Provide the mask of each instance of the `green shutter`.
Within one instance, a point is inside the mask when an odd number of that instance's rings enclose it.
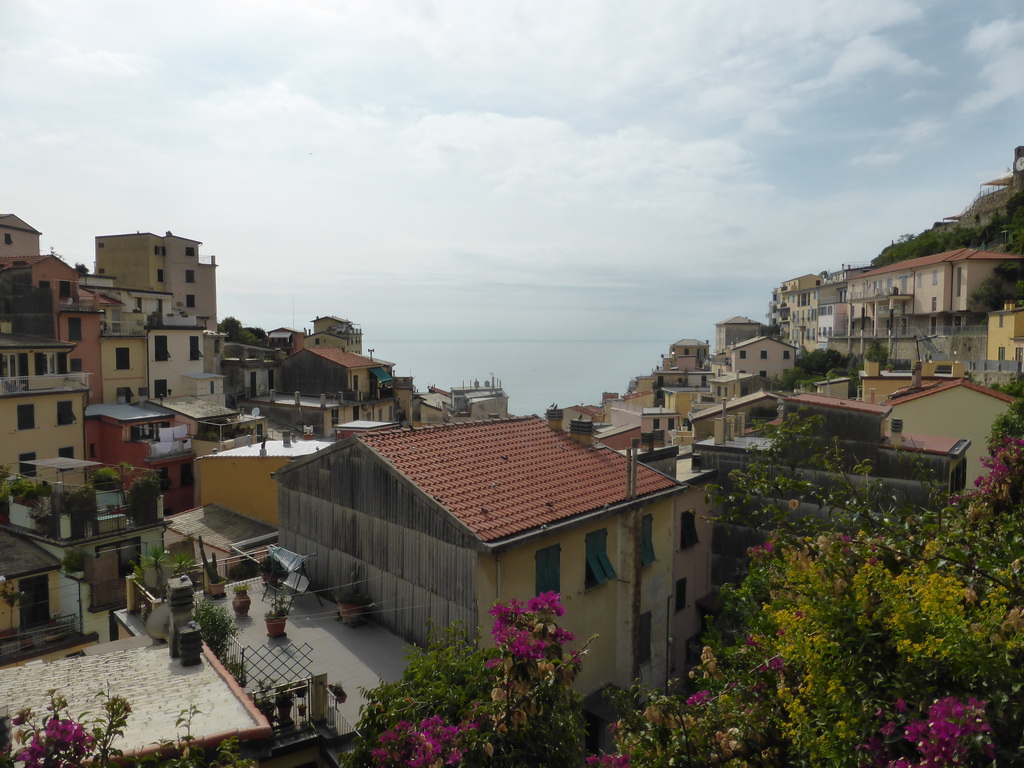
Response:
[[[585,587],[590,587],[602,584],[611,579],[615,578],[615,571],[607,555],[607,529],[602,529],[586,535],[586,570]]]
[[[693,510],[681,514],[681,527],[680,548],[683,549],[693,546],[699,543],[695,522],[695,514]]]
[[[655,555],[653,541],[653,514],[647,514],[642,517],[641,558],[642,565],[645,566],[652,564],[655,560]]]
[[[560,545],[555,545],[535,551],[535,594],[551,591],[560,593]]]

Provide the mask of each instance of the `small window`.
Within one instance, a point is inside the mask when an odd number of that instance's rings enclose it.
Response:
[[[647,566],[651,564],[656,560],[655,556],[653,538],[653,514],[647,514],[642,517],[641,534],[641,562],[643,566]]]
[[[186,463],[181,465],[180,470],[180,482],[181,486],[192,486],[194,483],[193,468],[192,464]]]
[[[12,245],[13,243],[12,235],[9,233],[5,233],[4,236],[4,243],[7,245]]]
[[[696,527],[694,510],[690,510],[682,513],[680,520],[680,549],[686,549],[699,543]]]
[[[589,588],[603,584],[616,576],[615,571],[607,555],[607,529],[603,529],[586,534],[586,551],[585,587]]]
[[[73,407],[73,400],[57,401],[57,425],[66,425],[73,424],[76,420]]]
[[[651,657],[652,633],[652,615],[649,611],[640,615],[639,619],[638,634],[637,662],[642,664],[650,661]]]
[[[788,350],[784,350],[783,353],[783,359],[785,360],[789,360],[790,358],[790,351]]]
[[[185,283],[195,283],[195,271],[190,269],[185,271]],[[185,249],[188,251],[193,249]],[[186,255],[192,255],[187,253],[186,253]]]
[[[686,606],[686,592],[687,582],[686,578],[681,578],[676,580],[675,587],[675,612],[682,611]]]
[[[71,298],[71,285],[70,281],[62,280],[59,283],[59,294],[60,298],[65,299]]]
[[[746,350],[740,350],[739,353],[739,359],[746,359]]]
[[[115,369],[120,370],[125,370],[130,369],[131,365],[130,358],[130,347],[117,347],[115,350]]]
[[[195,246],[185,246],[185,256],[195,256]],[[191,280],[187,280],[188,282],[192,282]]]
[[[186,307],[190,308],[194,308],[196,306],[195,295],[193,294],[187,294],[185,298]]]
[[[172,483],[168,467],[164,466],[157,469],[157,472],[159,476],[161,490],[166,491],[172,487]]]
[[[156,335],[154,338],[154,360],[159,361],[169,361],[171,358],[168,349],[168,337],[165,335]]]
[[[168,396],[167,380],[163,379],[154,380],[154,396],[160,398]]]
[[[190,348],[190,360],[198,360],[203,358],[202,354],[200,350],[200,338],[197,336],[189,336]]]
[[[937,311],[937,297],[931,297],[931,311],[933,312]]]
[[[763,359],[768,359],[768,354],[767,350],[761,350],[759,355],[760,359],[765,360]]]
[[[67,320],[68,340],[73,341],[78,341],[82,340],[82,335],[81,318],[73,317],[69,317]]]
[[[998,349],[998,361],[1002,361],[1006,360],[1006,348],[1001,345]]]
[[[67,447],[63,447],[58,449],[58,457],[63,458],[74,459],[74,446],[69,446]]]
[[[156,274],[156,280],[159,284],[164,282],[164,269],[157,269]]]
[[[221,342],[219,339],[215,339],[214,342],[214,350],[215,354],[219,354],[221,350],[220,348],[221,346]]]
[[[78,358],[71,358],[69,362],[70,362],[70,372],[83,372],[83,363],[82,359]]]
[[[540,594],[546,592],[560,592],[560,545],[554,545],[535,551],[535,593]]]
[[[34,404],[22,404],[17,406],[17,425],[18,430],[27,430],[35,428],[35,421]]]
[[[154,255],[160,255],[160,246],[154,246]]]

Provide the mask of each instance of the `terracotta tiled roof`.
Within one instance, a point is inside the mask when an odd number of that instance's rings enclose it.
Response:
[[[902,444],[897,449],[908,451],[941,455],[960,452],[969,441],[953,437],[919,435],[904,433]],[[888,448],[896,448],[891,441],[891,433],[881,445]]]
[[[564,410],[570,410],[578,412],[582,415],[597,416],[603,414],[603,408],[600,406],[586,405],[575,405],[573,406],[569,406]]]
[[[652,394],[652,390],[645,390],[645,391],[630,393],[627,394],[622,397],[622,401],[626,401],[646,396]]]
[[[784,399],[790,403],[815,405],[881,415],[887,415],[891,410],[891,405],[882,405],[860,401],[807,393]]]
[[[1013,396],[974,383],[966,379],[956,379],[926,384],[918,387],[907,387],[896,391],[886,400],[887,404],[896,405],[920,398],[936,394],[959,387],[963,387],[982,394],[1001,400],[1009,404],[1017,400]]]
[[[945,262],[956,262],[968,260],[987,261],[995,260],[1002,261],[1022,260],[1020,255],[965,248],[926,256],[895,263],[857,275],[854,279],[868,278],[878,275],[915,268],[924,267]]]
[[[582,446],[567,435],[553,431],[539,418],[527,418],[458,424],[406,431],[383,432],[360,436],[362,441],[451,513],[483,541],[491,542],[626,500],[626,458],[607,448]],[[637,470],[638,497],[679,486],[671,479],[641,464]]]
[[[388,366],[394,364],[387,361],[369,358],[355,353],[347,352],[339,348],[307,348],[294,354],[311,353],[349,368],[358,368]]]

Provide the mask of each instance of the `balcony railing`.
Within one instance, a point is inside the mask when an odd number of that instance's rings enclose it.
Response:
[[[146,498],[138,497],[131,503],[121,491],[98,491],[95,495],[81,494],[70,486],[54,484],[49,495],[29,500],[12,496],[9,511],[9,524],[29,530],[53,540],[73,540],[105,536],[123,530],[148,526],[163,519],[162,497]]]
[[[54,374],[0,378],[0,396],[22,394],[28,392],[69,391],[88,389],[90,374],[85,372],[75,372],[71,373]]]
[[[146,331],[143,316],[139,315],[137,318],[133,318],[129,320],[111,321],[103,321],[101,324],[101,334],[106,337],[119,337],[130,336],[145,337]]]
[[[193,449],[191,438],[186,438],[167,441],[162,441],[152,442],[148,444],[148,460],[158,460],[181,454],[191,453]]]
[[[53,647],[62,642],[82,637],[82,624],[79,616],[57,614],[48,625],[22,629],[12,629],[0,632],[0,667],[8,662],[10,657],[23,655],[29,657],[46,653],[48,648]]]

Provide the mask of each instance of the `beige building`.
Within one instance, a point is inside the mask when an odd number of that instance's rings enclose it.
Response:
[[[755,374],[763,378],[774,378],[782,376],[784,372],[794,367],[797,355],[797,347],[768,336],[760,336],[735,344],[728,352],[730,372],[742,374]]]
[[[715,324],[715,348],[716,354],[725,352],[730,347],[741,342],[759,335],[763,327],[761,323],[744,316],[735,316],[724,321]]]
[[[884,403],[891,407],[891,419],[901,419],[904,432],[970,440],[971,445],[967,452],[966,488],[973,489],[975,480],[989,472],[981,463],[981,457],[988,455],[987,446],[992,423],[1016,400],[1012,396],[973,383],[964,378],[959,378],[907,387],[893,393]]]
[[[817,347],[818,288],[822,285],[823,279],[821,275],[807,274],[783,282],[778,290],[773,292],[773,300],[769,315],[778,325],[781,331],[781,338],[797,347],[810,351]]]
[[[215,257],[200,255],[201,242],[177,236],[168,231],[165,236],[143,233],[99,236],[95,238],[97,275],[113,277],[115,287],[141,289],[171,294],[168,303],[159,310],[160,316],[172,312],[197,317],[203,326],[210,330],[215,330],[217,321],[216,270]]]
[[[17,257],[38,256],[40,252],[40,241],[41,233],[15,215],[11,214],[0,214],[0,257]]]
[[[951,336],[963,334],[976,327],[978,336],[984,335],[985,316],[970,305],[972,295],[1000,264],[1022,260],[1023,256],[970,249],[960,249],[896,263],[864,273],[849,280],[848,298],[851,306],[851,327],[850,334],[852,351],[863,353],[868,339],[881,339],[893,343],[904,337],[912,340],[915,336]]]
[[[363,353],[362,342],[363,332],[358,325],[346,319],[333,316],[317,317],[313,322],[313,333],[305,335],[302,341],[303,348],[335,348],[358,355]]]
[[[1007,302],[1002,310],[988,313],[987,358],[990,361],[1013,361],[1017,363],[1024,362],[1024,307],[1017,307],[1014,302]]]

